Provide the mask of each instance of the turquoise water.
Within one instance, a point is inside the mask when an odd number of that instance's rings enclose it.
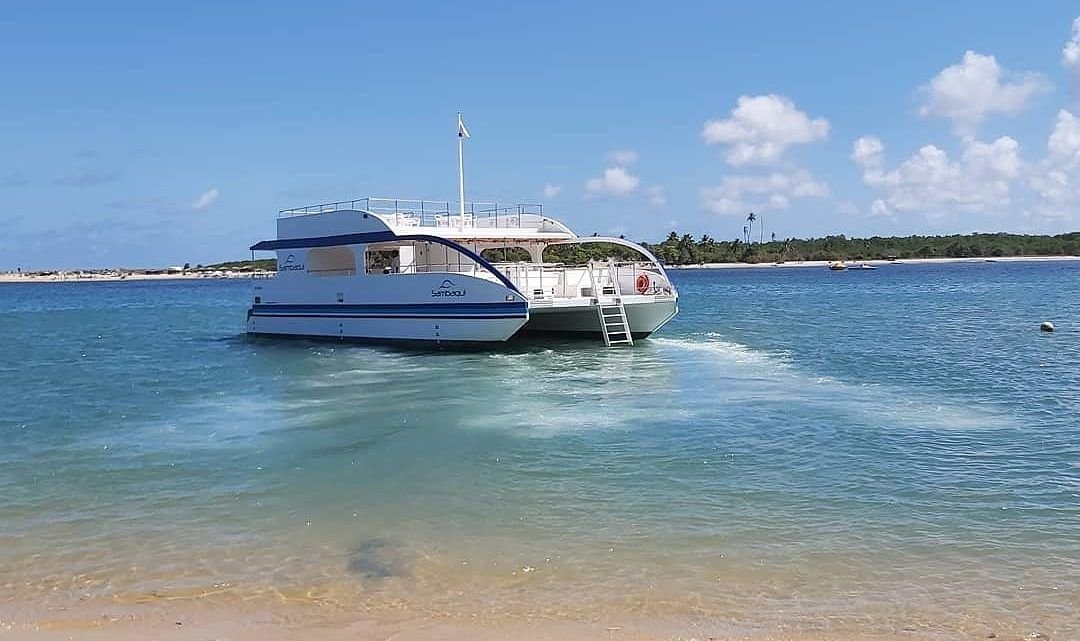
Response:
[[[594,343],[528,342],[486,350],[438,351],[245,338],[241,331],[250,284],[240,280],[0,285],[0,318],[6,331],[0,367],[0,607],[27,619],[67,605],[185,599],[195,604],[286,603],[317,617],[402,615],[599,618],[629,616],[700,618],[793,628],[921,629],[982,638],[987,630],[1080,638],[1080,273],[1074,263],[889,265],[872,272],[831,273],[823,269],[686,270],[672,274],[681,294],[681,314],[659,334],[628,349],[608,350]],[[1049,318],[1059,327],[1053,335],[1036,331]]]

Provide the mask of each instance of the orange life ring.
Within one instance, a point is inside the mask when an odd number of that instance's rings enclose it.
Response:
[[[635,286],[636,290],[639,294],[644,294],[650,287],[650,280],[647,274],[641,272],[637,277],[635,282]]]

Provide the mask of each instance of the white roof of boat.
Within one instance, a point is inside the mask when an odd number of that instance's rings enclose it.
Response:
[[[576,238],[576,234],[563,223],[543,215],[543,206],[539,204],[520,204],[506,205],[493,202],[465,203],[465,212],[460,214],[460,207],[448,201],[439,201],[366,197],[358,199],[298,207],[279,211],[279,219],[294,219],[341,211],[355,211],[373,215],[383,222],[390,230],[399,235],[422,234],[432,235],[454,240],[491,241],[519,240],[528,241],[560,240]]]

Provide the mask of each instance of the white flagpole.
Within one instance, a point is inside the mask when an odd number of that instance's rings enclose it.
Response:
[[[456,114],[458,118],[459,176],[459,225],[463,230],[464,224],[465,205],[464,188],[463,159],[463,144],[464,138],[463,133],[463,125],[461,111]]]

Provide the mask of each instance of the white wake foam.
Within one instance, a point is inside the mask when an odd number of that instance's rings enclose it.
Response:
[[[757,350],[745,345],[724,339],[720,334],[711,332],[686,338],[655,338],[650,340],[665,350],[688,352],[706,357],[693,360],[695,366],[723,368],[718,374],[729,383],[729,388],[736,388],[735,394],[758,402],[805,403],[842,414],[851,414],[858,417],[856,424],[878,425],[883,428],[898,427],[942,430],[999,429],[1015,426],[1015,418],[1004,409],[973,407],[961,400],[928,393],[924,390],[895,388],[884,381],[849,382],[829,376],[806,371],[787,354]]]

